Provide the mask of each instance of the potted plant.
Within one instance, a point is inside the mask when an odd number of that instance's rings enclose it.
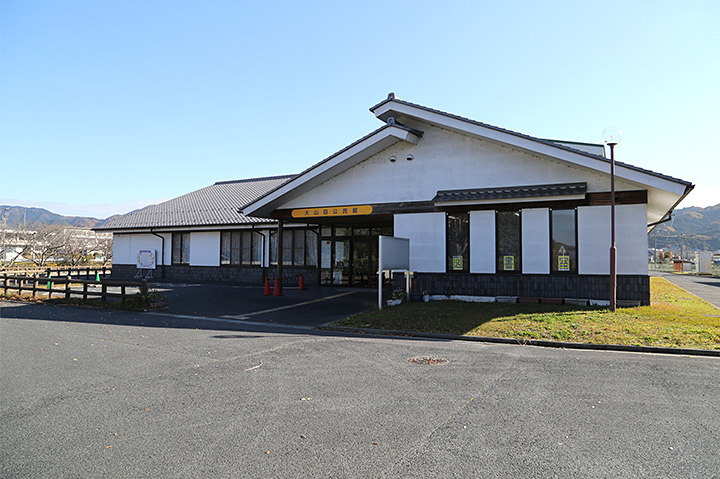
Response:
[[[401,304],[406,297],[406,293],[404,290],[398,289],[399,290],[394,290],[392,294],[392,299],[387,301],[388,306],[393,306]]]

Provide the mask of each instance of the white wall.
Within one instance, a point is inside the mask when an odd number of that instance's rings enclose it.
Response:
[[[410,270],[420,272],[446,272],[445,218],[445,213],[419,213],[417,214],[394,214],[394,237],[410,238]]]
[[[616,206],[616,239],[618,274],[648,274],[647,249],[648,245],[647,238],[647,228],[646,224],[647,212],[645,203],[635,205],[624,205]]]
[[[539,208],[537,209],[523,209],[521,215],[522,226],[521,230],[522,246],[522,272],[525,274],[550,274],[550,229],[549,208]]]
[[[605,206],[578,207],[578,274],[609,274],[609,250],[611,242],[610,225],[610,206]]]
[[[470,245],[470,273],[495,273],[496,243],[495,220],[495,210],[490,211],[472,211],[469,213]]]
[[[610,270],[609,261],[609,251],[611,244],[610,222],[611,222],[610,206],[578,207],[578,265],[580,274],[609,274]],[[647,251],[646,204],[636,205],[616,205],[616,230],[617,268],[618,274],[647,274],[648,270],[647,259]]]
[[[161,265],[160,257],[162,250],[162,243],[161,239],[154,235],[147,233],[139,234],[113,234],[113,264],[129,264],[133,265],[137,264],[137,255],[140,250],[145,249],[153,249],[157,251],[158,259],[156,264]],[[165,259],[164,264],[167,265],[171,263],[171,233],[160,234],[165,238]]]
[[[560,161],[537,156],[425,124],[413,125],[426,132],[417,146],[401,142],[386,149],[298,197],[279,207],[286,208],[295,208],[336,205],[370,204],[375,203],[431,200],[439,190],[560,183],[567,182],[588,182],[588,191],[607,191],[610,185],[608,176]],[[618,179],[617,189],[638,189],[637,185]],[[392,154],[398,158],[395,162],[388,161]],[[408,154],[415,156],[411,162],[406,160]]]
[[[211,231],[209,232],[192,232],[190,236],[190,253],[189,264],[192,266],[220,266],[220,231]]]

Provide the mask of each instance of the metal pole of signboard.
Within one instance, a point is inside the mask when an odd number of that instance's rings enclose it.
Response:
[[[405,269],[406,283],[406,301],[410,303],[410,290],[411,286],[410,271],[408,268],[406,271]]]
[[[382,291],[383,279],[382,275],[383,273],[382,269],[383,263],[383,251],[381,237],[380,235],[378,238],[379,245],[378,252],[379,250],[378,257],[378,309],[382,311]]]

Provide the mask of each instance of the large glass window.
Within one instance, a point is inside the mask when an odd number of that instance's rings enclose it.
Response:
[[[496,230],[497,234],[496,243],[496,268],[497,272],[521,272],[521,213],[518,209],[514,211],[498,211],[496,214]]]
[[[231,264],[236,265],[240,264],[241,254],[241,235],[239,231],[235,231],[231,233]]]
[[[311,229],[285,229],[283,233],[283,265],[298,265],[317,266],[317,232]],[[277,231],[271,231],[270,236],[270,260],[271,264],[277,264],[278,249],[277,246]]]
[[[293,230],[293,243],[292,247],[293,255],[293,264],[304,264],[305,256],[305,230]]]
[[[221,253],[220,264],[230,264],[231,256],[231,231],[221,231]]]
[[[241,240],[241,264],[251,264],[252,250],[252,236],[251,232],[240,232]]]
[[[559,209],[555,210],[551,210],[551,272],[556,273],[577,273],[577,256],[576,213],[576,209]]]
[[[293,265],[293,242],[294,236],[292,230],[285,229],[283,233],[282,255],[283,265]]]
[[[222,265],[259,265],[262,263],[263,241],[263,235],[256,231],[248,230],[243,231],[225,231],[221,232],[221,239],[220,252],[221,256],[220,261]]]
[[[172,233],[172,264],[189,264],[190,248],[190,233]]]
[[[309,230],[305,230],[305,265],[310,266],[317,266],[318,240],[318,236],[316,232],[308,229]]]
[[[468,213],[456,213],[452,214],[448,213],[446,219],[447,272],[469,272],[469,217]]]

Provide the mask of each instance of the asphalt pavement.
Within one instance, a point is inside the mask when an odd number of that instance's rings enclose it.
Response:
[[[189,318],[22,303],[0,303],[0,476],[4,478],[87,477],[377,478],[562,477],[719,477],[720,465],[720,362],[718,358],[572,350],[408,338],[388,338],[317,331],[247,322],[203,321]],[[414,357],[435,359],[429,365],[410,362]]]
[[[150,288],[165,298],[167,308],[157,312],[160,314],[189,316],[207,318],[219,318],[243,322],[293,325],[310,329],[324,323],[331,322],[368,309],[377,303],[377,291],[364,288],[353,288],[313,286],[301,291],[296,287],[285,287],[282,296],[266,295],[264,287],[256,285],[226,285],[159,282],[152,282]]]

